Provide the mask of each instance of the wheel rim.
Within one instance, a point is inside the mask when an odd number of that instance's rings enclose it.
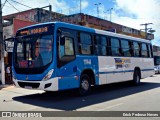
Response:
[[[82,88],[86,91],[89,89],[89,84],[87,80],[85,79],[84,79],[81,84]]]

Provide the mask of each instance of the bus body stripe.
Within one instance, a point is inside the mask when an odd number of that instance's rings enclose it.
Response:
[[[103,72],[99,72],[99,74],[108,74],[117,73],[130,72],[134,72],[134,70],[127,70],[123,71],[115,71]],[[153,71],[155,69],[143,69],[140,71]]]

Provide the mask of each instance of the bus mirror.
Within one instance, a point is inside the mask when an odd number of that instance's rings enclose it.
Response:
[[[65,44],[65,37],[61,37],[60,41],[60,45],[64,46]]]
[[[59,29],[57,31],[57,35],[60,36],[61,36],[62,31]]]

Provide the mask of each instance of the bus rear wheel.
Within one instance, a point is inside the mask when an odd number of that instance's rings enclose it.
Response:
[[[135,85],[139,85],[140,83],[140,72],[137,70],[135,70],[133,78],[133,84]]]
[[[91,82],[90,78],[87,74],[83,74],[81,77],[80,85],[79,90],[80,95],[85,96],[83,95],[88,95],[91,91]]]

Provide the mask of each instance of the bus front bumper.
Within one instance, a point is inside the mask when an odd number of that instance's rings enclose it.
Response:
[[[48,91],[58,91],[58,77],[54,77],[56,78],[52,78],[48,80],[42,81],[28,81],[13,79],[13,81],[15,86],[20,88],[31,89],[43,90]]]

